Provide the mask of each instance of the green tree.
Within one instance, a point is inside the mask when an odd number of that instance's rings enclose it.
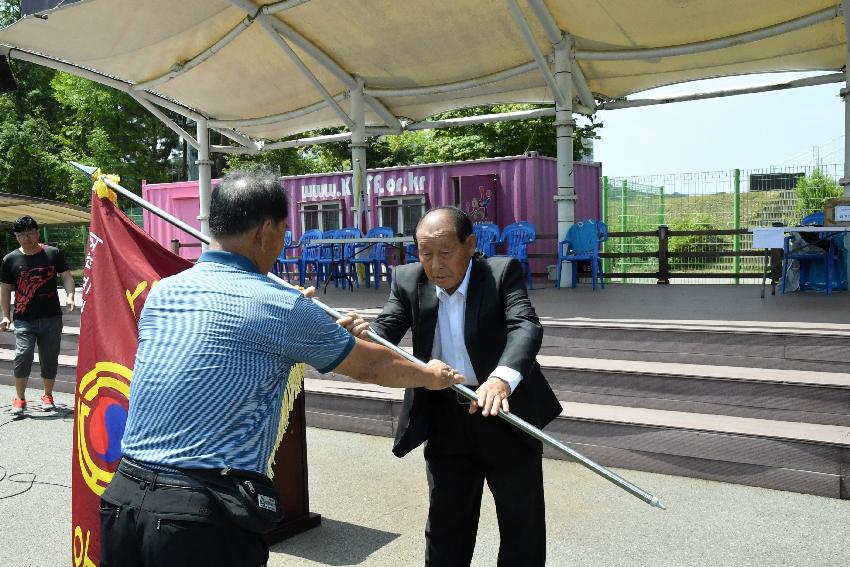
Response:
[[[304,174],[313,170],[314,164],[312,159],[297,149],[290,148],[286,149],[275,150],[265,153],[249,155],[229,154],[225,156],[225,170],[234,169],[249,169],[262,166],[267,167],[271,171],[281,176]]]
[[[556,142],[553,116],[533,119],[429,130],[404,132],[400,134],[367,138],[367,168],[391,167],[411,164],[466,160],[516,155],[531,151],[552,157],[556,156]],[[351,169],[349,141],[342,141],[302,148],[301,153],[310,172],[342,171]],[[505,104],[462,109],[435,115],[434,120],[534,109],[542,106],[523,104]],[[578,160],[588,151],[590,139],[599,139],[598,130],[603,124],[592,120],[574,129],[574,159]],[[299,135],[301,137],[336,134],[346,131],[341,128],[327,128]],[[261,155],[252,159],[273,166],[274,160]],[[228,167],[244,162],[242,158],[228,157]]]
[[[59,119],[59,106],[53,98],[50,83],[55,74],[52,70],[37,66],[12,62],[11,66],[18,85],[18,89],[10,93],[0,94],[0,191],[35,196],[46,198],[56,198],[58,188],[64,184],[64,178],[58,159],[59,147],[52,133],[52,127]],[[0,0],[0,28],[13,23],[20,15],[18,2]]]
[[[519,155],[529,151],[536,151],[542,155],[554,157],[556,153],[556,143],[554,123],[554,117],[542,117],[527,120],[489,123],[440,129],[431,132],[431,142],[426,147],[427,161],[431,162],[478,159],[489,157]],[[537,109],[543,106],[526,104],[504,104],[452,111],[435,116],[435,120]],[[588,124],[576,127],[573,136],[573,159],[578,160],[587,152],[589,140],[598,138],[597,130],[603,126],[591,120]]]
[[[155,117],[124,93],[66,73],[57,73],[51,83],[54,97],[61,107],[62,118],[55,134],[60,142],[62,162],[73,160],[101,167],[102,171],[119,175],[127,188],[137,189],[143,179],[153,182],[170,181],[177,178],[179,167],[178,163],[179,138]],[[86,203],[89,198],[90,182],[83,176],[77,174],[71,179],[67,200]]]
[[[20,1],[4,0],[0,0],[0,28],[10,25],[20,17]]]
[[[807,176],[799,179],[796,188],[797,201],[796,209],[798,220],[816,211],[822,211],[824,207],[824,200],[837,197],[843,195],[843,191],[834,178],[824,173],[820,168],[816,168]]]

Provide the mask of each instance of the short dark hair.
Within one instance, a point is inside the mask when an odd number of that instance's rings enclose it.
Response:
[[[449,215],[460,243],[464,243],[473,232],[473,225],[467,214],[460,208],[453,206],[439,206],[431,209],[421,218],[417,224],[414,235],[418,233],[419,226],[427,216],[438,211],[444,211]]]
[[[210,207],[209,228],[211,236],[218,237],[239,235],[258,226],[267,219],[277,222],[287,219],[288,213],[288,203],[284,192],[276,176],[269,170],[262,168],[250,170],[235,170],[228,173],[212,191]]]
[[[38,229],[39,227],[38,223],[30,216],[22,216],[15,220],[12,227],[12,231],[15,233],[24,232],[34,229]]]

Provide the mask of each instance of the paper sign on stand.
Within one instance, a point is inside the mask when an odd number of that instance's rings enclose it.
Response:
[[[768,228],[753,228],[753,248],[784,248],[784,240],[785,228],[781,227],[775,228],[772,227]]]

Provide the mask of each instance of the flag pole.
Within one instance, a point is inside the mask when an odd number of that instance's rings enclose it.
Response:
[[[524,432],[564,453],[580,464],[650,505],[662,509],[666,509],[657,497],[628,481],[619,475],[570,448],[553,437],[513,414],[499,409],[498,416]],[[98,178],[116,192],[157,216],[179,228],[206,244],[210,243],[209,237],[198,230],[104,176]],[[379,336],[374,331],[368,330],[367,335],[369,339],[390,349],[413,363],[426,364],[411,354]],[[455,391],[472,401],[477,401],[478,397],[476,393],[461,383],[451,386]],[[315,298],[311,299],[323,311],[334,319],[342,318],[342,314]],[[70,163],[91,177],[98,169],[71,161]],[[268,277],[288,288],[297,289],[289,283],[269,272]]]

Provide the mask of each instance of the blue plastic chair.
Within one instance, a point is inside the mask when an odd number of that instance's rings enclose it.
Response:
[[[825,216],[824,211],[817,211],[804,217],[799,226],[824,226],[825,222]]]
[[[316,262],[317,266],[317,285],[326,279],[330,279],[330,275],[333,270],[334,258],[336,246],[329,244],[321,244],[319,247],[319,254]],[[337,229],[321,231],[321,239],[326,239],[337,238]]]
[[[419,262],[418,249],[415,242],[406,245],[405,250],[405,262],[408,263]]]
[[[570,227],[565,239],[559,243],[558,252],[558,266],[556,280],[556,287],[560,287],[563,262],[575,263],[581,261],[590,261],[592,276],[592,289],[596,290],[596,282],[598,278],[604,290],[604,273],[602,263],[599,254],[601,243],[607,240],[608,231],[604,221],[586,220],[577,223]],[[572,271],[572,288],[577,287],[577,266],[574,265]]]
[[[342,288],[346,287],[346,274],[343,258],[354,258],[356,244],[351,244],[326,244],[322,246],[322,250],[318,262],[319,280],[334,279],[334,286],[338,287],[342,282]],[[362,234],[359,229],[349,228],[322,232],[322,239],[353,239],[362,238]]]
[[[524,221],[520,221],[511,224],[505,227],[499,240],[498,244],[506,243],[507,248],[505,256],[515,257],[520,263],[526,276],[529,289],[533,288],[530,267],[528,259],[528,246],[536,240],[536,228],[532,223]]]
[[[379,289],[382,275],[381,270],[381,265],[385,266],[387,277],[387,283],[391,285],[391,272],[388,261],[387,249],[389,245],[382,243],[377,243],[370,245],[358,245],[354,255],[350,257],[346,253],[346,268],[359,288],[359,283],[356,272],[356,266],[361,263],[365,269],[365,279],[366,287],[371,287],[371,274],[374,273],[375,285],[375,289]],[[367,232],[366,238],[390,238],[394,236],[392,227],[374,227]],[[367,255],[359,257],[355,254],[368,247]]]
[[[496,252],[496,244],[500,236],[500,232],[498,226],[493,223],[478,223],[473,226],[473,233],[475,234],[477,242],[476,247],[478,251],[487,257],[495,256]]]
[[[298,256],[290,257],[289,250],[298,250],[301,248],[300,243],[293,245],[292,240],[292,232],[286,229],[284,237],[284,243],[280,254],[273,268],[273,273],[280,277],[285,273],[287,281],[291,282],[290,266],[297,267],[300,265],[300,253]]]
[[[312,244],[312,241],[322,237],[322,232],[317,229],[311,229],[303,233],[298,245],[302,250],[300,255],[298,264],[299,268],[299,284],[304,287],[307,273],[307,266],[312,266],[318,283],[318,275],[319,267],[318,262],[321,251],[321,246]]]
[[[799,291],[803,292],[808,281],[809,268],[813,262],[823,262],[825,266],[825,290],[827,294],[831,294],[833,287],[833,279],[839,265],[838,250],[834,238],[838,233],[822,232],[818,234],[819,239],[828,243],[827,249],[820,251],[791,251],[791,244],[794,239],[793,235],[786,236],[783,245],[783,259],[782,294],[786,292],[786,283],[789,264],[793,260],[798,260],[800,268]],[[825,217],[823,211],[818,211],[807,216],[801,221],[800,226],[823,226]]]

